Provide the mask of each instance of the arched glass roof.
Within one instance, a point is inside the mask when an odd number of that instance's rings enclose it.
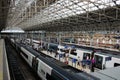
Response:
[[[25,7],[26,11],[22,10],[24,11],[18,14],[20,14],[19,16],[15,16],[18,18],[14,18],[11,25],[18,26],[22,28],[26,28],[26,29],[37,25],[37,26],[41,27],[39,26],[43,27],[43,24],[46,23],[52,22],[51,24],[55,23],[56,25],[56,23],[52,21],[54,21],[66,18],[73,16],[77,16],[78,18],[81,17],[86,19],[86,22],[90,20],[95,21],[101,22],[102,21],[102,17],[110,19],[115,20],[119,19],[119,14],[118,14],[120,10],[119,4],[120,6],[120,0],[54,0],[54,3],[50,4],[51,5],[47,4],[47,2],[43,2],[44,4],[46,3],[46,5],[38,4],[38,5],[36,4],[32,5],[33,1],[34,3],[38,3],[38,0],[32,1],[33,0],[29,1],[29,7],[27,6]],[[115,12],[113,16],[107,14],[105,9],[109,8],[115,9],[116,13]],[[73,20],[70,17],[67,21],[68,23],[66,24],[69,24],[69,21]],[[19,17],[23,17],[21,18],[17,21],[15,20],[19,18]],[[28,16],[32,14],[32,15],[34,16],[30,17]],[[37,6],[37,11],[35,11],[35,9]],[[97,18],[95,18],[94,19],[94,14],[95,16],[96,17],[97,15]],[[83,16],[79,16],[82,14],[83,14]],[[10,23],[11,23],[11,21],[7,21]],[[60,23],[62,24],[62,20]],[[25,5],[28,4],[27,2]],[[84,15],[85,13],[85,17]],[[91,14],[93,15],[90,15]],[[64,22],[63,23],[64,25]]]

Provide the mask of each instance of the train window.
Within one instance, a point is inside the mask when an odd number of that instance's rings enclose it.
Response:
[[[61,52],[69,53],[69,50],[60,49]]]
[[[69,53],[76,56],[78,54],[74,51],[72,51]]]
[[[22,51],[23,56],[28,59],[28,55],[23,52]]]
[[[83,60],[86,60],[88,55],[89,59],[90,59],[90,53],[84,53],[83,56]]]
[[[114,63],[114,67],[120,66],[120,64],[118,63]]]
[[[95,67],[101,69],[102,69],[102,67],[103,57],[101,56],[95,55],[95,62],[96,60]]]
[[[105,61],[109,61],[113,58],[111,57],[107,57],[106,56]]]
[[[65,53],[69,53],[69,50],[65,50]]]
[[[49,47],[50,50],[54,51],[58,50],[58,49],[57,45],[54,45],[50,44]]]
[[[44,75],[45,75],[45,71],[41,69],[41,73]]]
[[[62,52],[64,52],[64,50],[62,49],[59,50]]]

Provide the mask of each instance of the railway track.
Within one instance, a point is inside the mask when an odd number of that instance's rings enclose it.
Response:
[[[8,59],[9,69],[10,67],[10,72],[11,80],[41,80],[34,72],[29,66],[22,58],[21,56],[20,58],[20,56],[17,52],[10,44],[11,43],[7,43],[10,41],[5,40],[6,44],[6,51]]]

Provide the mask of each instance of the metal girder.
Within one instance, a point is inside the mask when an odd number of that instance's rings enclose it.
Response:
[[[6,27],[7,14],[9,9],[10,0],[0,0],[0,31],[4,28]]]
[[[18,26],[26,30],[43,30],[41,29],[45,30],[45,29],[49,31],[55,30],[56,31],[71,31],[75,30],[79,31],[86,30],[84,31],[93,30],[97,30],[95,31],[102,30],[113,30],[114,26],[115,25],[117,24],[117,22],[119,23],[120,19],[120,4],[117,4],[117,1],[113,1],[113,3],[116,5],[112,6],[108,4],[112,3],[111,0],[107,3],[105,3],[106,1],[104,0],[101,4],[100,2],[101,0],[92,1],[92,0],[56,0],[37,0],[30,4],[31,5],[22,11],[24,12],[19,13],[19,16],[17,16],[18,12],[14,13],[15,14],[11,20],[9,22],[11,26]],[[95,10],[91,11],[90,12],[91,4],[94,8],[95,6]],[[80,14],[77,13],[77,8],[82,10]],[[65,12],[70,11],[72,12],[68,14]],[[119,29],[116,27],[115,27],[114,31],[115,30]],[[101,6],[105,7],[106,8],[101,8]],[[116,24],[114,24],[112,23],[116,23]],[[81,4],[83,5],[78,5]],[[76,8],[71,8],[74,7]],[[68,17],[63,17],[66,16]],[[105,27],[100,27],[103,26]],[[60,2],[61,1],[63,2]],[[119,25],[118,26],[119,28]]]

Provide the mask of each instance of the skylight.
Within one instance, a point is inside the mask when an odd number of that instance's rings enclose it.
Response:
[[[115,4],[120,5],[120,0],[114,0],[117,2],[115,2],[112,0],[60,0],[55,3],[46,8],[40,12],[38,13],[40,14],[34,15],[37,17],[32,18],[26,22],[24,22],[25,26],[31,26],[44,23],[48,21],[52,21],[58,19],[65,18],[70,16],[79,15],[83,13],[84,13],[97,10],[99,9],[103,9],[109,7],[111,7],[117,5]],[[39,22],[38,20],[39,18]]]

